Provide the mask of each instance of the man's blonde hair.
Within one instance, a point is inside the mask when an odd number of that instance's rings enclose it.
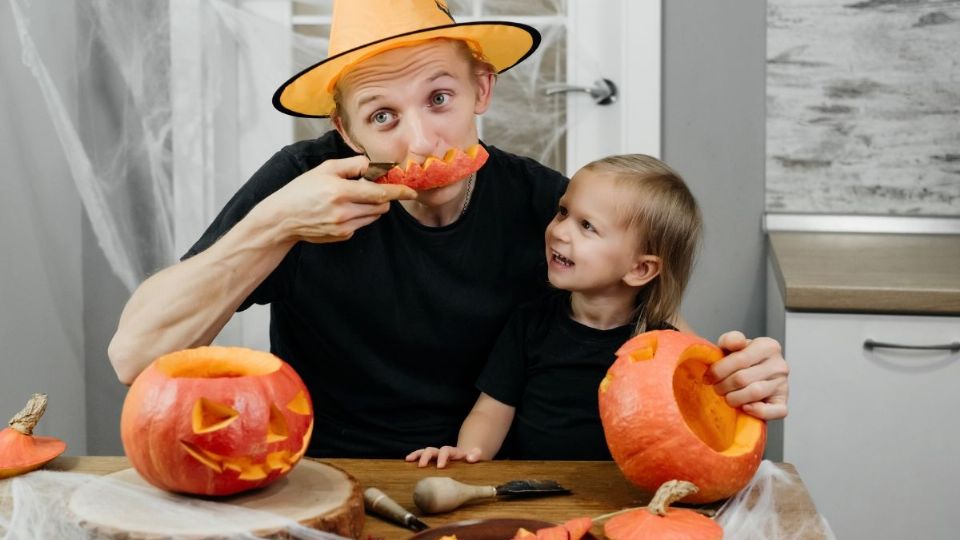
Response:
[[[691,274],[702,231],[702,218],[697,202],[680,175],[658,159],[642,154],[608,156],[585,165],[584,170],[613,175],[617,186],[628,190],[617,209],[619,217],[630,229],[637,232],[638,248],[644,253],[661,258],[660,274],[644,286],[638,296],[637,333],[669,323],[678,313],[683,293]]]

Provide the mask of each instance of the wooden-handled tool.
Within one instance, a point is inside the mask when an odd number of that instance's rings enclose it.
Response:
[[[481,486],[465,484],[448,477],[428,477],[420,480],[415,486],[413,498],[416,505],[423,513],[439,513],[453,510],[468,502],[490,498],[526,498],[571,493],[553,480],[514,480],[498,486]]]
[[[364,492],[364,499],[367,510],[401,525],[414,531],[421,531],[430,527],[397,503],[383,492],[377,488],[369,487]]]

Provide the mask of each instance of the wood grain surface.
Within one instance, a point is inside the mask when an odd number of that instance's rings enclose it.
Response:
[[[421,516],[424,521],[432,526],[479,518],[534,518],[558,523],[576,517],[585,516],[594,517],[625,508],[645,505],[650,497],[626,481],[613,462],[515,461],[499,461],[471,464],[455,463],[446,469],[424,468],[398,460],[331,459],[322,461],[342,469],[358,480],[363,488],[371,486],[378,487],[401,505],[419,515],[412,498],[413,488],[419,479],[429,476],[448,476],[465,483],[484,485],[496,485],[509,480],[527,478],[555,480],[574,492],[569,495],[527,500],[481,502],[462,507],[448,514]],[[824,538],[819,528],[819,516],[806,488],[791,464],[777,464],[796,481],[777,492],[779,519],[784,532],[806,530],[797,540],[813,540]],[[48,469],[97,474],[107,474],[129,467],[124,457],[60,457],[49,465]],[[374,516],[367,516],[360,538],[404,539],[412,536],[412,532]],[[602,539],[602,527],[596,525],[592,532]]]
[[[960,235],[810,233],[800,232],[769,233],[770,256],[775,266],[779,286],[788,310],[828,311],[946,315],[960,314]]]

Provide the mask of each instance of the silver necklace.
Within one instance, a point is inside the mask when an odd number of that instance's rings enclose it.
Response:
[[[466,195],[461,209],[460,216],[463,216],[470,201],[472,194],[474,184],[476,177],[476,172],[470,174],[468,181]]]

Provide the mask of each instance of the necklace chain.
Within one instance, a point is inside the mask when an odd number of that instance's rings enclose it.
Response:
[[[466,194],[464,200],[461,210],[460,214],[461,218],[464,214],[471,199],[473,189],[476,177],[476,172],[470,174],[470,176],[467,182]]]

